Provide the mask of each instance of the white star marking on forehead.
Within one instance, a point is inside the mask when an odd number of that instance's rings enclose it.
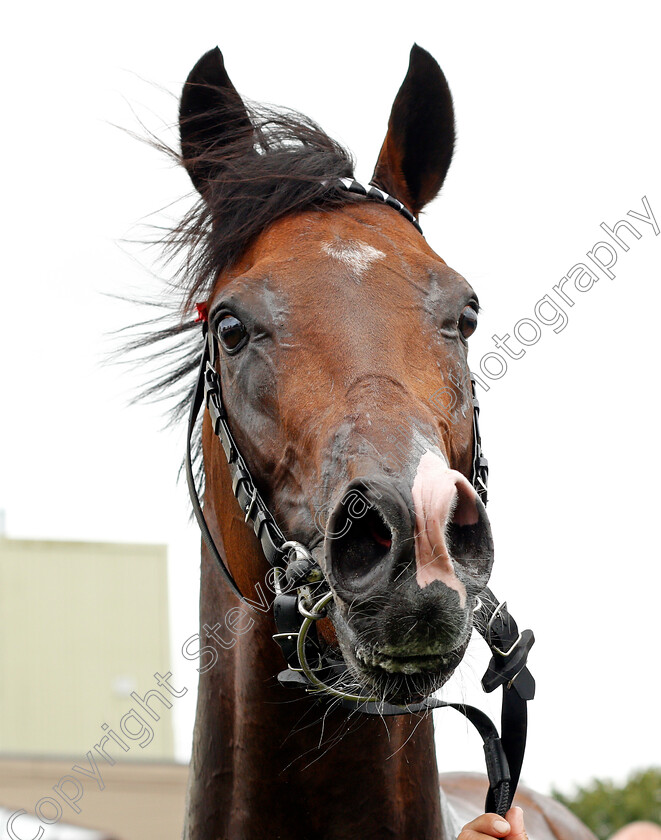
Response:
[[[356,240],[343,241],[337,240],[333,242],[322,243],[322,249],[326,254],[347,266],[353,273],[358,280],[364,273],[373,263],[386,257],[385,253],[366,243]]]

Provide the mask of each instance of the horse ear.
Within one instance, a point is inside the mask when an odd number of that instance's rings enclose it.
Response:
[[[184,86],[179,109],[179,119],[182,159],[194,185],[203,196],[218,167],[222,166],[223,158],[239,145],[245,148],[251,144],[253,128],[244,103],[226,72],[221,51],[215,47],[200,58],[190,73]]]
[[[417,216],[422,208],[437,195],[442,185],[451,161],[455,141],[454,112],[451,94],[444,75],[434,58],[415,43],[411,51],[408,72],[394,102],[390,116],[387,134],[379,155],[372,182],[401,201]]]

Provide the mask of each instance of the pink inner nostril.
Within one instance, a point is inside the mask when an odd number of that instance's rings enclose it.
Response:
[[[379,545],[390,550],[392,543],[392,536],[385,524],[378,518],[370,520],[370,534],[373,540]]]
[[[390,548],[392,544],[392,538],[386,538],[377,532],[376,530],[372,529],[372,536],[375,541],[380,545],[387,548]]]
[[[479,520],[479,516],[476,501],[476,496],[472,488],[468,487],[465,483],[459,481],[455,486],[456,492],[456,502],[451,521],[459,526],[472,525],[476,524]]]

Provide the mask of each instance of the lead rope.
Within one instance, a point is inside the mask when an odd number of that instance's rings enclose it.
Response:
[[[333,595],[324,588],[324,577],[307,546],[286,539],[261,496],[232,436],[223,403],[220,378],[216,370],[216,344],[205,315],[201,318],[204,342],[199,372],[192,399],[188,422],[185,470],[193,510],[207,548],[234,594],[249,607],[254,606],[241,592],[216,545],[205,518],[196,487],[192,461],[192,440],[199,413],[203,406],[209,413],[214,433],[218,437],[228,463],[234,495],[273,569],[277,593],[273,606],[277,632],[274,636],[289,667],[277,676],[281,685],[296,685],[313,694],[339,696],[345,708],[367,714],[386,716],[425,713],[437,708],[452,708],[460,712],[475,726],[483,741],[489,788],[484,809],[503,816],[511,805],[519,779],[525,750],[527,726],[527,701],[534,698],[535,682],[526,665],[528,653],[535,641],[531,630],[519,631],[504,602],[499,602],[487,587],[481,594],[479,606],[474,610],[474,623],[491,649],[492,657],[482,681],[482,688],[489,693],[502,685],[501,737],[488,715],[473,706],[427,698],[421,703],[399,707],[373,698],[337,691],[325,681],[346,671],[345,662],[332,660],[323,652],[315,638],[314,623],[325,615],[325,607]],[[471,373],[471,393],[473,404],[473,457],[471,481],[484,505],[487,501],[488,463],[482,451],[479,429],[479,405],[475,391],[475,379]],[[389,205],[406,217],[422,233],[416,218],[399,201],[373,185],[365,187],[353,179],[344,178],[330,185]]]
[[[525,750],[527,726],[527,701],[534,698],[535,681],[526,666],[528,654],[535,640],[531,630],[519,631],[504,602],[499,602],[486,587],[481,594],[479,607],[475,610],[474,621],[491,649],[492,657],[482,681],[483,690],[490,692],[502,685],[501,738],[497,728],[485,713],[473,706],[426,698],[422,703],[399,706],[373,698],[355,695],[333,688],[327,681],[346,672],[345,664],[325,661],[316,642],[308,637],[314,622],[326,616],[326,607],[333,595],[329,592],[324,593],[314,605],[310,606],[295,593],[284,593],[276,598],[275,613],[279,633],[274,637],[280,644],[289,666],[277,676],[281,685],[303,687],[308,693],[317,694],[323,699],[332,696],[340,698],[343,707],[352,711],[381,716],[420,714],[441,708],[453,708],[463,714],[475,727],[482,738],[489,784],[485,810],[504,816],[511,805],[518,784]],[[316,658],[315,665],[309,664],[312,657]]]

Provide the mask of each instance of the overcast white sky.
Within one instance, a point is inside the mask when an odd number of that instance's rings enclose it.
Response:
[[[102,365],[110,332],[140,317],[140,313],[103,295],[154,291],[153,255],[118,243],[141,233],[141,219],[190,191],[185,174],[111,125],[138,128],[132,109],[171,143],[177,96],[190,67],[209,47],[219,44],[236,87],[249,98],[284,104],[307,113],[358,155],[358,176],[369,178],[414,40],[441,63],[455,97],[458,147],[443,193],[421,220],[430,245],[475,286],[484,309],[469,355],[474,367],[520,319],[532,317],[535,305],[605,235],[599,223],[614,224],[632,210],[642,214],[645,195],[661,224],[658,7],[650,2],[462,3],[290,3],[126,2],[91,4],[64,2],[15,5],[7,15],[0,58],[3,69],[3,262],[1,347],[3,386],[0,491],[9,536],[165,542],[170,546],[173,658],[179,677],[192,686],[194,671],[178,654],[181,644],[197,627],[198,532],[189,522],[185,492],[174,485],[184,446],[183,430],[163,433],[160,408],[126,405],[142,374]],[[661,240],[649,224],[637,223],[642,236],[619,256],[613,281],[604,277],[566,309],[569,324],[558,334],[544,326],[540,340],[481,396],[483,441],[491,467],[490,513],[497,549],[493,588],[506,598],[520,625],[533,627],[538,640],[530,661],[539,689],[533,706],[524,780],[541,790],[584,782],[594,775],[622,778],[633,769],[660,763],[658,597],[661,572],[654,523],[658,521],[658,325]],[[448,712],[437,719],[440,769],[483,770],[482,748],[457,717]],[[487,658],[479,642],[442,696],[468,698],[497,713],[498,705],[476,689]],[[179,756],[188,756],[193,698],[177,717]]]

